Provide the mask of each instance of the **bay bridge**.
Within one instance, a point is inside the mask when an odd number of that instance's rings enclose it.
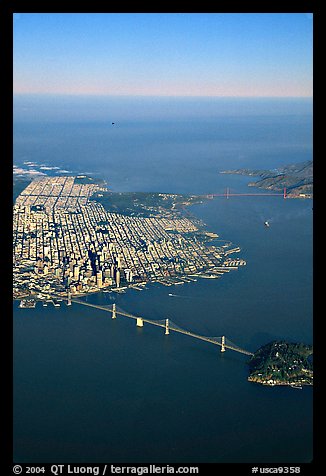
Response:
[[[228,199],[230,198],[228,197],[243,196],[272,196],[276,197],[280,196],[284,199],[288,198],[287,197],[287,191],[284,187],[283,192],[277,193],[279,192],[273,192],[255,193],[257,192],[251,193],[241,193],[231,192],[229,187],[227,187],[224,193],[220,193],[208,194],[207,193],[206,198],[212,199],[215,197],[224,197]]]
[[[253,353],[238,346],[224,336],[216,337],[204,336],[182,328],[169,319],[153,320],[131,314],[120,308],[114,303],[111,305],[100,305],[94,304],[68,296],[67,300],[67,304],[75,303],[112,313],[112,319],[116,319],[118,315],[133,319],[136,321],[136,327],[143,327],[145,323],[163,328],[167,336],[171,331],[187,335],[194,338],[211,343],[220,347],[220,351],[223,352],[227,349],[250,356],[254,355]]]

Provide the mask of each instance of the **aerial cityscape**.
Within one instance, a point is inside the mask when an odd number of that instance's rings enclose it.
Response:
[[[155,281],[167,285],[178,284],[196,277],[218,278],[225,272],[245,264],[244,259],[232,259],[229,254],[241,251],[238,247],[231,247],[225,244],[220,247],[208,246],[196,237],[197,226],[189,219],[170,212],[170,216],[164,216],[144,218],[131,217],[107,212],[101,204],[88,200],[94,193],[107,190],[84,177],[59,176],[35,179],[17,198],[14,207],[14,298],[26,296],[50,301],[53,295],[62,296],[98,291],[106,287],[121,293],[127,286],[144,285],[149,281]],[[36,305],[34,300],[22,300],[21,305]],[[216,238],[216,234],[207,232],[205,238]]]
[[[168,471],[201,473],[200,463],[246,464],[249,473],[262,473],[266,466],[297,474],[313,462],[313,242],[312,47],[313,13],[13,13],[14,46],[13,155],[13,460],[16,474],[26,465],[41,469],[48,462],[63,475],[73,472],[103,474],[116,464],[137,471],[141,465],[151,473]]]
[[[108,191],[100,179],[97,184],[93,178],[82,175],[77,177],[71,176],[43,177],[34,179],[17,197],[14,207],[14,271],[13,290],[15,300],[21,298],[20,307],[34,308],[39,300],[46,306],[50,303],[59,308],[64,298],[67,305],[71,305],[73,297],[101,291],[124,293],[128,287],[142,291],[149,282],[170,286],[193,282],[200,278],[219,279],[223,274],[246,264],[245,259],[229,257],[234,253],[240,252],[240,247],[232,247],[230,242],[217,247],[205,243],[219,237],[216,233],[199,231],[204,226],[198,221],[183,217],[176,204],[181,203],[189,205],[195,202],[195,196],[181,199],[180,195],[157,194],[156,199],[171,200],[173,205],[166,209],[155,209],[153,194],[149,194],[152,199],[148,210],[150,217],[130,216],[106,211],[102,204],[89,200],[95,195],[101,199]],[[268,385],[290,385],[300,389],[302,385],[313,385],[312,363],[308,360],[302,360],[300,354],[308,358],[312,353],[312,347],[299,345],[300,351],[293,351],[299,346],[281,342],[272,343],[278,350],[274,354],[269,351],[266,364],[266,346],[254,353],[226,344],[224,335],[219,343],[223,352],[228,348],[253,356],[250,361],[251,373],[247,380]],[[137,318],[137,325],[143,326],[143,319]],[[166,322],[166,334],[173,328]],[[307,178],[312,191],[312,175]],[[116,304],[111,311],[116,318]],[[302,166],[298,164],[293,170],[301,170]],[[278,362],[281,354],[281,369]],[[288,177],[283,173],[283,181]],[[111,193],[111,203],[115,199]],[[293,195],[302,198],[303,194]],[[258,357],[258,366],[254,364]]]

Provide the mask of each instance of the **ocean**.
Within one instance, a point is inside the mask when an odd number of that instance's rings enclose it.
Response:
[[[231,351],[221,354],[218,347],[175,333],[165,336],[163,330],[146,324],[140,330],[132,320],[122,317],[112,320],[109,313],[78,305],[29,309],[21,309],[14,302],[14,462],[87,462],[162,463],[308,463],[313,459],[312,442],[312,388],[266,387],[248,382],[247,357]],[[32,170],[36,173],[85,173],[104,178],[112,191],[147,191],[202,194],[223,193],[227,187],[234,192],[258,191],[247,186],[252,177],[220,174],[222,170],[240,168],[271,169],[312,159],[312,109],[310,100],[287,99],[129,98],[28,97],[17,96],[14,106],[14,165],[23,171]],[[248,264],[216,280],[208,279],[173,287],[152,284],[142,291],[130,290],[120,295],[101,293],[86,297],[92,303],[115,303],[129,312],[151,319],[169,318],[179,326],[207,336],[225,336],[238,345],[252,352],[272,340],[281,339],[312,344],[312,277],[313,205],[311,199],[284,199],[280,197],[218,197],[190,208],[191,213],[205,222],[207,230],[241,248],[240,255]],[[270,228],[264,227],[264,220],[270,221]]]

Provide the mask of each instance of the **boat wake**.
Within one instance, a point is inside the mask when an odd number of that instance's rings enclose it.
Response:
[[[194,296],[190,296],[178,295],[171,293],[169,293],[168,296],[171,297],[182,298],[189,299],[194,298]]]

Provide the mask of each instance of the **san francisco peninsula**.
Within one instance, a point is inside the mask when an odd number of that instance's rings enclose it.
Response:
[[[131,192],[111,192],[102,180],[98,180],[82,175],[72,176],[41,177],[31,181],[17,181],[14,202],[14,272],[13,291],[14,299],[21,299],[21,307],[33,308],[39,300],[46,306],[50,303],[59,306],[61,301],[69,296],[76,297],[95,292],[125,292],[129,288],[143,290],[146,283],[156,283],[168,286],[195,281],[199,278],[216,278],[247,263],[241,258],[230,257],[241,250],[225,240],[217,244],[218,234],[206,231],[203,223],[191,215],[187,209],[191,205],[203,202],[205,197],[195,195]],[[282,341],[268,343],[256,351],[249,360],[249,381],[269,385],[289,385],[301,388],[302,385],[312,385],[313,377],[312,363],[309,359],[312,354],[312,347],[304,344],[293,344]]]
[[[142,289],[146,283],[156,283],[169,286],[195,281],[199,278],[217,278],[247,263],[241,258],[232,258],[231,254],[240,252],[240,248],[225,240],[217,240],[219,235],[206,230],[203,222],[186,211],[189,205],[202,202],[205,198],[194,195],[130,192],[122,193],[109,191],[103,182],[84,175],[74,176],[44,176],[36,178],[20,191],[14,202],[14,299],[27,298],[47,302],[52,294],[62,298],[68,294],[81,296],[93,292],[126,292],[127,288]]]

